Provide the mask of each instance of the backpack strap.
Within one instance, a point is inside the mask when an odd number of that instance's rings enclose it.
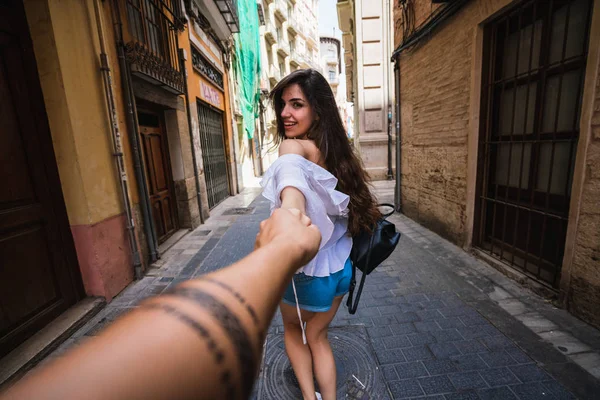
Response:
[[[352,262],[352,277],[351,279],[349,293],[347,301],[347,306],[350,314],[355,314],[356,312],[367,274],[363,272],[358,290],[355,301],[353,302],[354,291],[356,284],[356,266]],[[371,252],[375,235],[372,235],[370,239],[369,245],[369,249],[367,253],[366,264],[368,266],[370,262]]]

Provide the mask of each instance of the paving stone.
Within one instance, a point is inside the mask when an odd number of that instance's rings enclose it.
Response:
[[[399,379],[403,379],[423,377],[429,375],[423,364],[420,362],[410,362],[404,363],[394,365],[395,370],[397,375],[398,375]]]
[[[419,383],[416,379],[410,379],[408,380],[395,381],[389,383],[389,388],[395,400],[396,399],[401,399],[420,396],[425,395]]]
[[[414,323],[416,329],[420,332],[429,332],[441,330],[441,329],[438,324],[434,321],[420,321]]]
[[[440,313],[438,310],[420,310],[422,311],[417,311],[416,313],[422,321],[427,321],[436,320],[442,317]]]
[[[462,341],[463,339],[462,335],[455,329],[446,329],[448,330],[436,331],[432,331],[431,334],[436,338],[438,342],[445,342]]]
[[[478,354],[473,354],[471,355],[466,355],[451,357],[451,359],[457,366],[461,371],[466,371],[481,370],[489,367],[487,365]]]
[[[450,317],[446,318],[436,319],[436,321],[441,328],[444,329],[448,329],[465,327],[465,326],[461,320],[457,317]]]
[[[459,316],[460,320],[467,326],[476,326],[489,324],[489,322],[484,318],[478,315],[461,315],[463,316]]]
[[[406,336],[407,335],[403,335],[399,336],[384,337],[383,342],[386,348],[389,349],[412,347],[412,343],[410,341]]]
[[[378,309],[380,313],[382,316],[389,315],[396,315],[402,312],[400,308],[398,306],[392,305],[388,305],[390,306],[379,306]]]
[[[462,372],[460,373],[450,374],[449,377],[456,389],[461,390],[476,389],[488,387],[486,383],[481,377],[478,372]]]
[[[393,334],[396,335],[412,334],[416,332],[416,329],[413,323],[404,323],[402,324],[390,324],[389,326]]]
[[[552,399],[553,397],[549,390],[540,383],[536,382],[529,383],[511,386],[510,388],[516,395],[519,399],[524,400],[533,400],[548,399]]]
[[[416,333],[407,335],[407,336],[413,345],[414,346],[419,346],[432,343],[437,343],[437,339],[432,334],[432,333],[427,332],[423,332],[421,333]]]
[[[372,307],[368,308],[359,308],[356,313],[355,315],[358,317],[376,317],[381,316],[378,307]]]
[[[487,352],[487,347],[478,340],[474,339],[470,340],[459,341],[453,342],[456,347],[460,350],[462,354],[470,354],[483,352]]]
[[[401,363],[407,361],[403,353],[403,349],[387,349],[383,351],[376,349],[375,351],[380,364],[383,365],[392,364],[396,364]]]
[[[481,400],[517,400],[517,398],[513,392],[509,388],[505,386],[506,387],[500,387],[488,389],[482,389],[477,392],[478,395]]]
[[[388,336],[392,336],[392,332],[388,326],[376,326],[367,328],[368,335],[372,338],[376,338]]]
[[[417,379],[419,382],[424,392],[429,395],[434,394],[446,393],[453,392],[455,389],[450,380],[447,376],[442,375],[438,376]]]
[[[446,374],[454,372],[460,372],[455,362],[451,360],[439,360],[427,360],[421,361],[431,376],[436,375]]]
[[[508,347],[504,349],[516,362],[521,364],[530,363],[533,361],[530,357],[518,348],[515,346],[511,347]]]
[[[395,316],[391,315],[385,315],[387,316],[383,316],[371,317],[371,318],[373,322],[376,326],[381,326],[395,324],[397,323]],[[413,333],[414,331],[414,325],[413,327]]]
[[[475,391],[462,391],[456,393],[446,394],[445,397],[446,400],[477,400],[480,398]]]
[[[508,353],[502,350],[503,351],[499,351],[487,353],[481,353],[480,356],[490,367],[497,367],[513,365],[518,364]]]
[[[392,297],[394,296],[390,290],[383,290],[376,289],[371,292],[373,299],[381,299],[385,298]]]
[[[506,367],[501,367],[503,368],[489,369],[479,371],[482,378],[487,382],[490,387],[501,386],[520,383],[513,373]]]
[[[523,382],[541,381],[551,379],[546,373],[534,364],[526,364],[524,365],[510,366],[511,371]]]
[[[446,359],[452,356],[460,355],[461,353],[452,343],[448,342],[444,343],[435,343],[427,345],[431,351],[437,359]]]
[[[438,300],[435,300],[431,301],[418,303],[425,309],[440,309],[445,307],[445,305],[442,301]]]
[[[419,303],[423,302],[428,301],[428,299],[425,294],[408,294],[404,296],[407,302],[412,303]]]
[[[472,315],[478,315],[474,310],[466,306],[460,306],[456,307],[448,307],[440,310],[440,313],[445,317],[457,316]]]
[[[508,347],[514,347],[514,342],[508,338],[504,336],[491,336],[480,339],[480,341],[484,344],[491,350],[497,350],[504,349]]]
[[[433,355],[427,347],[423,346],[421,347],[415,347],[402,349],[404,355],[407,361],[412,361],[425,360],[433,358]]]
[[[381,369],[383,373],[386,380],[386,381],[390,382],[391,381],[398,380],[399,378],[393,365],[386,365],[381,367]]]
[[[398,314],[395,315],[395,319],[396,319],[398,323],[402,323],[415,322],[420,321],[420,319],[416,313],[412,311],[407,311],[409,312],[402,312]]]

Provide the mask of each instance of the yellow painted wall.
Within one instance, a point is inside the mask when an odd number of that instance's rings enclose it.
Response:
[[[228,103],[227,90],[225,90],[225,95],[222,90],[200,74],[193,68],[191,52],[192,41],[190,40],[189,35],[193,35],[196,40],[194,41],[200,44],[203,50],[209,53],[216,59],[221,59],[213,53],[208,45],[206,45],[203,39],[196,35],[194,28],[190,27],[191,21],[182,35],[180,35],[179,43],[181,47],[186,49],[188,56],[186,62],[186,68],[188,72],[188,89],[190,101],[195,101],[196,98],[200,99],[224,111],[226,110],[226,104]],[[213,101],[205,96],[201,89],[201,85],[205,85],[212,89],[212,91],[218,95],[219,101],[217,102]],[[225,75],[223,79],[227,79]]]
[[[121,213],[122,206],[120,201],[110,138],[109,126],[99,65],[99,52],[93,10],[92,0],[49,0],[45,2],[37,0],[24,0],[31,33],[56,155],[59,172],[69,219],[71,225],[93,224]]]

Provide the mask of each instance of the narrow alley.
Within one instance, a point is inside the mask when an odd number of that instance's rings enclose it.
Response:
[[[338,368],[338,398],[402,399],[407,398],[464,399],[593,399],[600,391],[600,333],[596,330],[506,277],[488,265],[406,217],[397,213],[390,218],[403,236],[393,255],[368,277],[358,312],[351,317],[343,305],[333,321],[330,335]],[[251,251],[259,222],[269,216],[268,204],[255,186],[225,201],[215,209],[209,220],[176,244],[152,267],[147,276],[131,285],[47,358],[46,363],[97,332],[147,297],[159,294],[180,282],[228,265]],[[277,315],[273,321],[266,341],[261,372],[254,389],[254,399],[296,399],[301,396],[283,346],[281,317]],[[381,181],[374,184],[380,201],[389,201],[393,196],[393,183]]]

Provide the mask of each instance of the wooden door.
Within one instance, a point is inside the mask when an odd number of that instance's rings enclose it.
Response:
[[[34,56],[23,6],[18,0],[8,0],[0,5],[0,179],[2,186],[0,193],[0,357],[6,354],[65,310],[84,295],[65,208]]]
[[[166,134],[162,126],[161,120],[158,114],[146,112],[138,112],[138,119],[140,126],[140,132],[143,138],[146,172],[147,179],[149,183],[149,192],[152,209],[152,213],[157,236],[159,244],[163,242],[177,230],[177,218],[175,210],[175,197],[173,193],[173,187],[171,170],[169,161],[168,144]]]

